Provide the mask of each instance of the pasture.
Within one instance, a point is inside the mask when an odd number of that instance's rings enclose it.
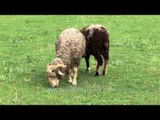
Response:
[[[10,105],[87,105],[139,105],[160,104],[160,16],[152,15],[109,15],[0,15],[0,104]],[[91,72],[86,74],[85,70],[86,68],[84,59],[81,60],[78,73],[77,86],[73,86],[67,82],[68,78],[66,75],[60,82],[59,87],[55,88],[50,87],[46,74],[47,64],[51,62],[56,57],[55,48],[55,43],[60,33],[65,29],[70,27],[74,27],[78,29],[91,24],[98,24],[96,23],[106,26],[110,33],[110,57],[108,70],[108,74],[104,77],[103,76],[97,77],[94,76],[96,67],[96,62],[93,56],[90,60],[91,66]]]

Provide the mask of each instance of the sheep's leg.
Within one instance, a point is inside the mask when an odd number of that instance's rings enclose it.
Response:
[[[108,53],[102,57],[104,57],[104,62],[103,75],[106,75],[107,73],[108,67],[109,57],[109,53]]]
[[[86,65],[86,72],[90,72],[90,65],[89,61],[90,55],[88,55],[85,57]]]
[[[77,76],[78,68],[77,67],[73,67],[73,78],[72,85],[76,85],[77,83]]]
[[[69,69],[69,78],[68,82],[71,83],[72,83],[73,79],[72,81],[73,77],[72,69]]]
[[[108,60],[105,59],[104,62],[103,75],[106,75],[107,74],[108,66]]]
[[[103,60],[101,55],[99,54],[97,55],[95,55],[95,57],[97,60],[97,64],[95,76],[99,76],[100,74],[100,66],[104,65],[103,64]]]
[[[95,76],[99,76],[100,74],[100,66],[98,65],[97,64]]]

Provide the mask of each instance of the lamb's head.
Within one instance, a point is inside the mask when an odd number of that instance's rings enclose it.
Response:
[[[52,63],[47,65],[47,70],[46,70],[49,82],[52,87],[54,87],[58,86],[59,80],[61,77],[65,75],[62,71],[64,71],[64,70],[66,67],[67,66],[62,63],[57,63],[57,62],[55,59]]]

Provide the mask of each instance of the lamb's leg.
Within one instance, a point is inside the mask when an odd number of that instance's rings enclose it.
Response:
[[[72,85],[76,85],[77,83],[77,76],[78,68],[77,67],[73,67],[73,78]]]
[[[104,62],[103,75],[106,75],[107,74],[108,66],[108,60],[105,59]]]
[[[109,56],[109,52],[103,56],[104,58],[104,62],[103,75],[106,75],[107,73],[108,68]]]
[[[72,69],[69,69],[69,78],[68,82],[71,83],[72,83],[73,79],[72,81],[73,77]]]
[[[85,57],[86,65],[86,72],[90,72],[90,65],[89,61],[90,55],[88,55]]]
[[[95,76],[99,76],[100,74],[100,66],[104,65],[103,64],[103,60],[101,55],[100,54],[96,54],[98,55],[95,55],[96,60],[97,58],[97,63]]]
[[[95,76],[99,76],[100,74],[100,65],[97,64],[96,69],[96,71]]]

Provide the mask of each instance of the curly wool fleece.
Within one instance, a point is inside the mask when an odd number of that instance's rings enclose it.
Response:
[[[79,67],[80,61],[82,57],[85,53],[86,45],[86,41],[84,35],[78,30],[74,28],[69,28],[65,30],[60,34],[60,35],[56,44],[56,50],[57,58],[60,58],[67,67],[66,71],[68,74],[69,70],[70,69],[71,69],[75,66]]]

